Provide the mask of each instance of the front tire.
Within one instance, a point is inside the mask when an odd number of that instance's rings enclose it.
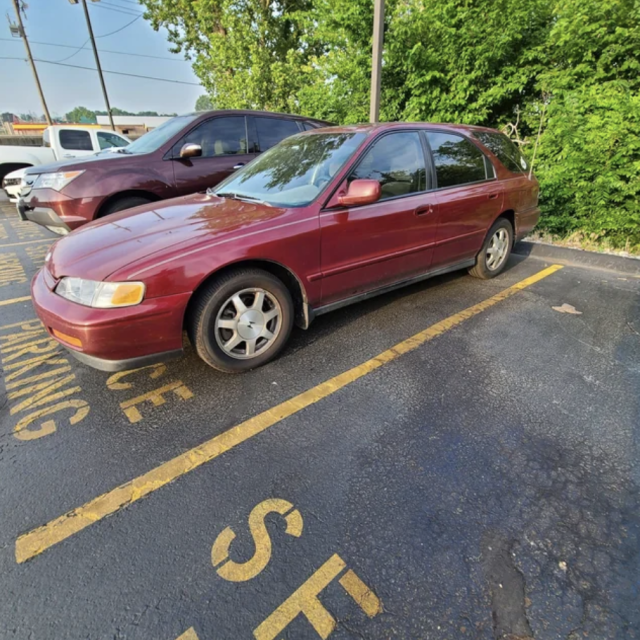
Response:
[[[189,337],[200,358],[214,368],[227,373],[239,373],[261,366],[274,359],[286,344],[292,329],[294,318],[294,307],[290,293],[285,285],[271,273],[258,269],[246,269],[233,270],[213,280],[202,289],[194,300],[187,325]]]
[[[505,218],[499,218],[491,228],[480,251],[476,257],[476,264],[469,270],[469,274],[480,279],[490,279],[498,275],[504,270],[512,249],[514,235],[513,228],[509,220]]]

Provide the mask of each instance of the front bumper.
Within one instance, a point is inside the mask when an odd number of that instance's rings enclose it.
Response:
[[[18,213],[21,219],[29,220],[46,227],[55,232],[63,235],[94,219],[97,210],[102,200],[94,197],[73,198],[52,189],[32,189],[26,192],[23,190],[17,205]]]
[[[52,231],[61,235],[65,235],[70,232],[70,228],[57,214],[53,209],[45,207],[30,208],[21,197],[17,203],[17,209],[20,219],[24,221],[31,221],[43,226]]]
[[[37,314],[50,335],[68,349],[77,358],[84,363],[104,371],[116,371],[134,368],[182,355],[182,333],[184,313],[191,294],[186,293],[147,299],[139,305],[114,309],[96,309],[71,302],[54,293],[55,281],[44,266],[35,276],[31,285],[32,300]],[[53,331],[80,341],[81,347],[68,343]]]
[[[117,360],[110,360],[96,357],[77,351],[62,343],[61,343],[78,361],[93,368],[103,371],[109,372],[128,371],[183,356],[183,349],[169,351],[132,358]]]
[[[17,202],[21,188],[19,179],[16,183],[14,179],[10,180],[5,180],[3,183],[3,188],[7,196],[11,202]]]

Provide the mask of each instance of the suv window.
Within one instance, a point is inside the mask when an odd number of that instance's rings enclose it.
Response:
[[[130,143],[120,136],[111,133],[99,131],[97,134],[98,141],[100,149],[106,149],[114,147],[122,147],[126,146]]]
[[[232,116],[215,118],[207,120],[188,133],[174,148],[174,156],[179,155],[180,148],[185,144],[190,143],[199,144],[202,148],[202,157],[211,157],[242,154],[247,154],[247,145],[245,121],[244,116]]]
[[[381,185],[381,200],[398,196],[421,192],[426,189],[426,179],[425,160],[420,138],[418,132],[398,132],[385,135],[371,146],[350,176],[349,181],[356,179],[373,179],[379,181]]]
[[[78,130],[64,129],[59,132],[60,145],[63,149],[70,150],[93,151],[93,148],[90,135],[88,131]]]
[[[521,151],[506,135],[496,132],[474,132],[474,136],[497,157],[507,170],[517,173],[528,169],[528,165]]]
[[[284,139],[299,132],[300,131],[296,121],[273,118],[255,117],[254,119],[256,126],[258,141],[258,152],[263,152],[277,144]]]
[[[438,188],[460,185],[487,180],[487,173],[484,154],[473,143],[461,136],[447,133],[428,131],[427,136],[432,151],[436,174]]]

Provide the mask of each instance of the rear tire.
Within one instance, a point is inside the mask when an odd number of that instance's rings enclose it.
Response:
[[[152,202],[153,201],[142,196],[128,196],[117,199],[106,206],[99,216],[101,218],[108,215],[121,211]]]
[[[490,279],[500,274],[504,269],[506,265],[512,249],[514,235],[513,228],[509,220],[505,218],[498,218],[489,231],[481,249],[476,258],[476,264],[468,271],[470,275],[482,279]]]
[[[290,292],[280,280],[270,273],[259,269],[245,268],[231,271],[211,281],[197,295],[192,304],[187,323],[187,329],[190,340],[201,359],[214,368],[227,373],[239,373],[261,366],[275,358],[286,344],[292,329],[294,318],[294,307]]]

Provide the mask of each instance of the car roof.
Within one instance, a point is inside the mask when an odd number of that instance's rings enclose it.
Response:
[[[386,122],[382,123],[367,123],[338,126],[331,126],[316,130],[305,132],[305,134],[317,134],[334,132],[338,133],[355,132],[369,133],[393,129],[394,130],[405,128],[409,129],[416,128],[431,128],[455,132],[472,133],[476,131],[483,131],[495,133],[498,131],[488,127],[469,125],[445,123],[425,122]]]
[[[284,117],[295,120],[302,120],[325,124],[332,124],[316,118],[300,115],[290,114],[278,112],[240,109],[227,109],[225,110],[216,110],[192,112],[180,115],[190,116],[207,117],[214,115],[249,115],[269,117]]]

